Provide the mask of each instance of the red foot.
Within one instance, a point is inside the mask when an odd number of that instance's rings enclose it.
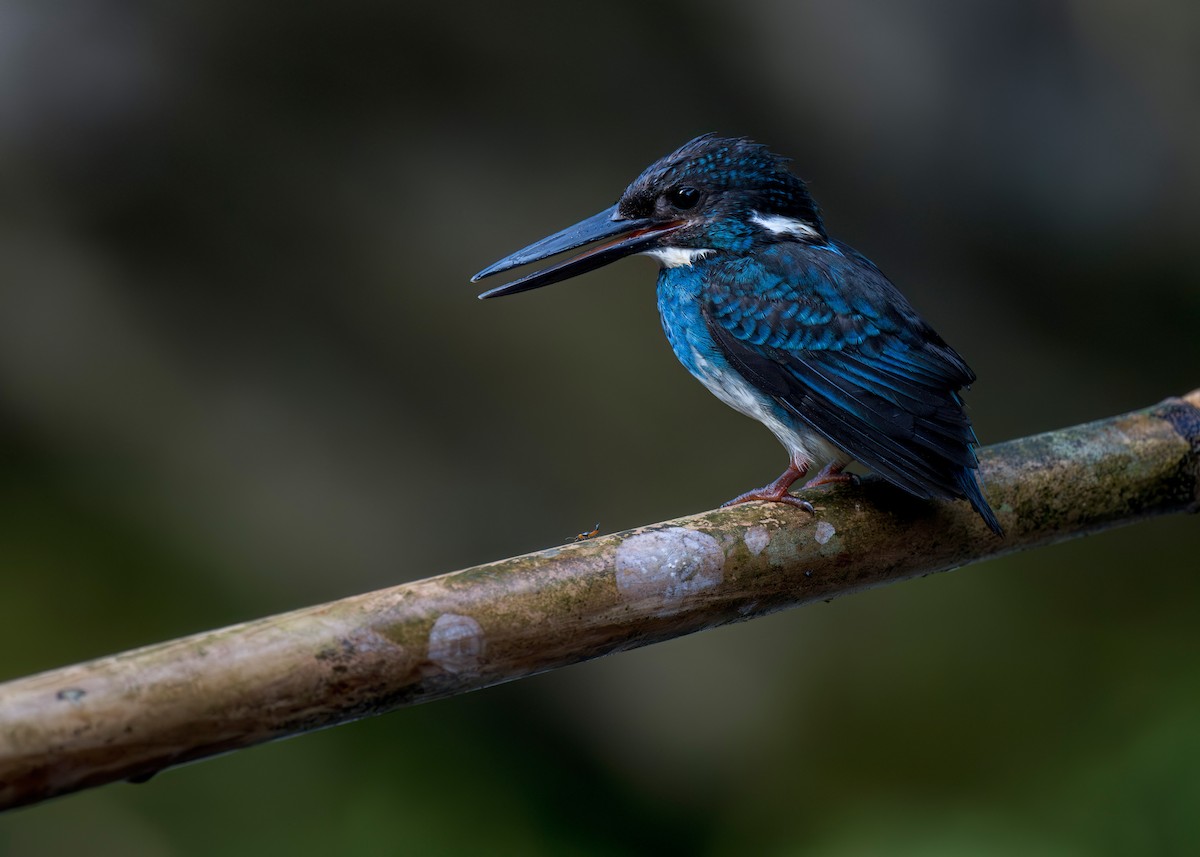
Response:
[[[776,502],[794,506],[815,514],[815,510],[809,502],[788,493],[790,486],[807,472],[807,465],[800,467],[793,461],[784,473],[773,482],[766,486],[744,493],[722,505],[726,507],[753,501]]]
[[[829,463],[814,478],[805,483],[803,489],[810,489],[829,484],[850,483],[856,484],[860,481],[858,475],[841,472],[846,464]]]

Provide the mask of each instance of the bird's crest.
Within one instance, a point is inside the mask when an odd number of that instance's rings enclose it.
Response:
[[[638,210],[670,188],[687,185],[694,186],[711,197],[724,197],[720,207],[796,218],[824,233],[820,212],[804,182],[788,170],[789,159],[773,153],[765,146],[743,137],[730,138],[708,133],[699,136],[649,166],[629,187],[622,196],[621,212]]]

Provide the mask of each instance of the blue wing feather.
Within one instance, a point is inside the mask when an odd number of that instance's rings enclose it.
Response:
[[[963,359],[932,330],[876,267],[862,256],[840,242],[819,246],[783,241],[755,254],[713,266],[708,273],[702,308],[714,339],[734,368],[802,422],[878,474],[918,497],[966,498],[994,530],[1001,531],[975,479],[977,441],[958,392],[976,378]]]

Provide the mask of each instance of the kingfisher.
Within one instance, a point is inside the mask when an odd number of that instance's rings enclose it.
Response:
[[[764,424],[789,452],[789,467],[773,482],[735,497],[726,506],[754,501],[788,504],[813,512],[811,503],[789,492],[793,484],[821,465],[804,489],[856,479],[843,469],[854,460],[919,499],[966,500],[996,535],[1004,533],[977,480],[977,439],[960,394],[976,379],[972,370],[869,259],[828,234],[822,216],[804,181],[791,173],[788,160],[749,139],[704,134],[647,167],[608,209],[509,255],[475,274],[473,282],[570,251],[580,252],[479,295],[482,300],[521,293],[586,273],[634,253],[658,260],[657,305],[668,341],[682,365],[722,402]]]

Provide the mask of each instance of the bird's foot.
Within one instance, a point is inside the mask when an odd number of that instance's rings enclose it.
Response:
[[[754,501],[773,502],[787,504],[804,510],[814,515],[816,511],[810,502],[788,493],[786,489],[779,491],[770,486],[766,486],[763,488],[752,490],[722,504],[722,508]]]
[[[831,464],[826,465],[813,479],[804,484],[803,489],[809,489],[830,484],[849,483],[858,484],[860,480],[856,474],[843,472],[844,464]]]
[[[792,484],[807,472],[807,465],[802,466],[792,461],[784,473],[769,485],[746,492],[723,504],[723,508],[751,501],[775,502],[790,505],[803,509],[810,513],[815,514],[815,510],[809,502],[790,494],[788,490]]]

